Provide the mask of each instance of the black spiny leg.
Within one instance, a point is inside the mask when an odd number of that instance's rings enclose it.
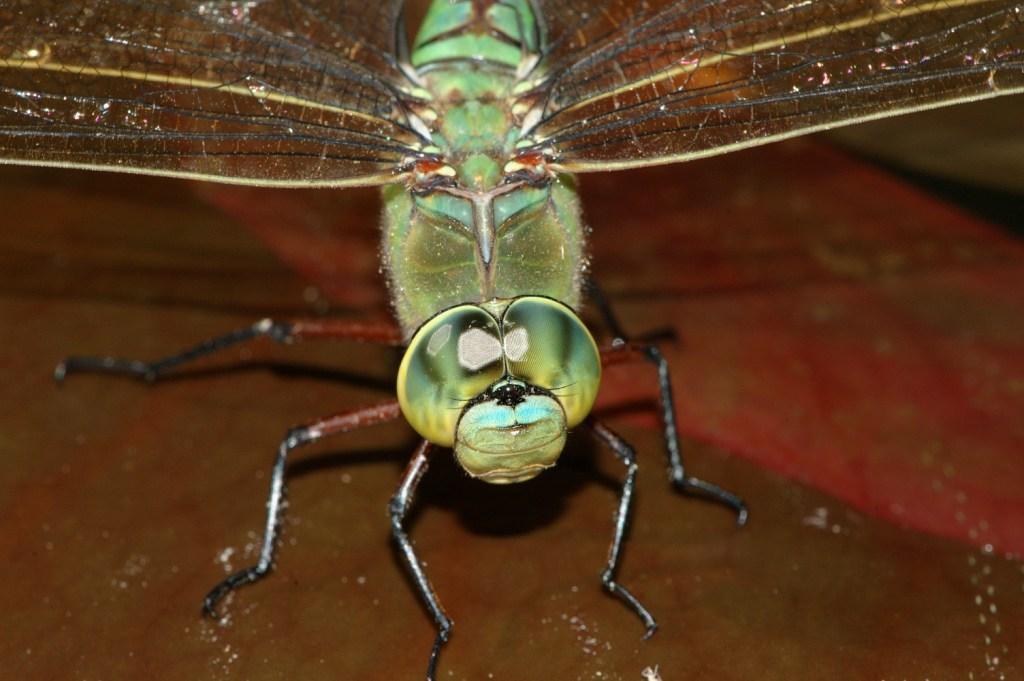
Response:
[[[97,372],[127,375],[147,381],[152,382],[179,366],[225,349],[261,336],[265,336],[279,342],[285,342],[291,338],[291,324],[264,318],[248,327],[234,330],[226,334],[206,340],[177,354],[150,362],[110,357],[71,356],[57,365],[53,374],[58,383],[71,373],[86,372]]]
[[[234,573],[216,585],[205,597],[203,603],[203,613],[214,619],[221,618],[216,609],[217,603],[230,592],[241,586],[257,581],[266,575],[271,569],[276,545],[281,506],[284,494],[285,467],[288,454],[293,449],[312,440],[305,428],[297,428],[290,431],[279,445],[272,472],[270,489],[266,504],[267,512],[263,540],[257,564]]]
[[[194,346],[176,354],[150,362],[110,357],[71,356],[59,363],[54,371],[54,378],[60,383],[69,373],[92,372],[122,374],[152,382],[182,365],[216,353],[238,344],[260,337],[266,337],[279,343],[289,343],[297,340],[318,338],[331,339],[346,339],[364,342],[394,345],[400,344],[402,339],[399,330],[391,324],[352,322],[347,320],[303,320],[292,322],[263,319],[253,324],[201,342]]]
[[[602,582],[606,589],[630,606],[643,622],[646,630],[644,635],[645,639],[654,634],[657,628],[655,619],[633,594],[615,580],[630,518],[636,474],[638,469],[633,448],[623,439],[601,423],[591,421],[590,426],[597,437],[608,446],[626,466],[627,472],[621,491],[618,509],[616,513],[613,539],[610,547],[606,566],[601,575]]]
[[[737,495],[719,486],[695,477],[686,475],[680,448],[669,366],[659,349],[653,345],[640,345],[639,348],[646,358],[657,367],[662,421],[664,430],[663,434],[668,462],[670,479],[674,487],[682,493],[697,493],[733,509],[737,516],[736,521],[738,526],[743,526],[748,518],[748,510],[745,502]]]
[[[414,454],[404,473],[398,489],[389,504],[392,532],[407,568],[423,601],[433,617],[438,628],[438,632],[428,660],[427,681],[434,681],[436,677],[436,669],[441,648],[448,640],[453,624],[444,611],[435,592],[426,575],[403,526],[403,522],[412,503],[415,491],[428,466],[428,456],[431,446],[429,442],[423,441]]]
[[[607,298],[604,294],[601,288],[593,278],[587,279],[586,291],[597,309],[606,327],[611,333],[613,338],[612,345],[617,347],[623,345],[627,342],[625,331],[621,326]]]
[[[297,447],[317,440],[325,436],[340,433],[397,418],[401,413],[397,402],[388,402],[382,404],[336,415],[290,430],[279,446],[272,472],[270,489],[266,505],[267,510],[263,540],[257,564],[232,574],[214,587],[204,599],[203,610],[206,615],[219,619],[216,609],[217,603],[230,592],[241,586],[255,582],[267,575],[272,567],[280,519],[281,506],[285,489],[285,469],[288,454]]]
[[[677,491],[686,494],[697,494],[730,507],[737,514],[737,525],[742,526],[748,521],[748,510],[745,502],[737,495],[719,486],[693,476],[686,475],[679,441],[670,370],[667,361],[655,344],[629,342],[607,300],[596,283],[591,280],[587,288],[597,308],[613,336],[611,347],[602,350],[602,360],[607,365],[626,359],[631,355],[636,355],[655,365],[658,374],[659,400],[670,480]]]

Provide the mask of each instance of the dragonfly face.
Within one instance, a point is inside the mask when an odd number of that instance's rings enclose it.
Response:
[[[571,309],[555,300],[534,296],[524,296],[508,301],[495,301],[482,305],[460,305],[436,315],[416,332],[404,356],[398,375],[398,400],[408,421],[424,438],[439,445],[453,447],[458,461],[469,474],[488,482],[505,483],[527,480],[555,463],[564,445],[568,429],[581,423],[594,404],[600,379],[600,360],[594,339]]]

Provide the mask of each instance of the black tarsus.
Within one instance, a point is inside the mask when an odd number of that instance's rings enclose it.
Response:
[[[445,613],[433,588],[428,579],[403,526],[403,522],[412,502],[419,483],[428,468],[428,454],[431,448],[430,442],[424,440],[416,450],[405,471],[399,486],[389,504],[389,512],[391,520],[392,535],[419,594],[435,621],[438,631],[428,660],[427,681],[435,681],[437,664],[441,649],[448,640],[453,626],[452,622]]]
[[[205,597],[203,603],[203,613],[214,619],[221,619],[216,610],[217,603],[230,592],[241,586],[253,583],[267,575],[272,567],[278,532],[281,507],[284,495],[285,468],[288,454],[294,449],[317,439],[317,435],[311,427],[305,426],[290,430],[279,446],[272,472],[270,490],[266,504],[267,512],[263,540],[257,564],[232,574],[215,586]]]
[[[260,337],[267,337],[279,343],[289,342],[292,337],[292,323],[263,319],[253,324],[201,342],[179,353],[151,362],[110,357],[93,357],[71,356],[59,363],[54,370],[54,378],[60,384],[69,373],[89,371],[129,375],[149,382],[153,382],[171,370],[181,365],[218,352],[234,345]]]
[[[597,437],[610,448],[619,460],[623,462],[627,470],[622,486],[614,523],[614,531],[606,565],[601,574],[601,581],[606,589],[629,605],[642,621],[645,627],[644,639],[654,634],[657,629],[657,623],[651,614],[630,591],[615,580],[630,520],[635,483],[638,467],[633,447],[604,424],[594,421],[589,421],[592,430]]]
[[[656,345],[647,343],[633,344],[641,351],[645,359],[657,368],[659,391],[659,401],[670,481],[676,490],[685,494],[696,494],[729,507],[736,513],[738,526],[746,525],[749,515],[747,505],[739,496],[717,485],[686,474],[679,440],[669,364]],[[592,278],[588,281],[587,290],[613,337],[612,348],[626,348],[629,342],[608,301]]]

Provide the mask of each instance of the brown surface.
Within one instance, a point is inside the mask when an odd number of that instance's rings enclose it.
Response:
[[[0,181],[0,368],[0,656],[6,679],[421,679],[433,631],[390,546],[384,508],[414,442],[405,425],[383,426],[316,446],[295,456],[286,531],[274,576],[232,597],[225,626],[199,618],[200,598],[224,573],[251,561],[261,527],[266,478],[274,447],[286,428],[311,417],[380,400],[388,395],[397,359],[393,351],[346,345],[257,346],[205,365],[191,377],[152,387],[110,378],[78,375],[58,390],[48,373],[67,352],[154,357],[267,314],[297,315],[319,307],[315,294],[244,230],[193,197],[189,185],[138,178],[4,169]],[[1019,562],[956,542],[908,531],[868,517],[820,493],[696,441],[685,443],[694,471],[745,495],[755,513],[748,529],[736,530],[723,509],[674,496],[665,484],[655,431],[620,415],[610,420],[642,452],[637,514],[620,577],[659,617],[660,633],[643,643],[639,621],[598,588],[597,576],[606,552],[619,467],[584,438],[575,440],[562,466],[530,483],[503,489],[470,482],[442,455],[423,483],[412,534],[457,629],[442,657],[440,679],[642,679],[644,667],[658,667],[664,681],[687,679],[1016,679],[1024,674],[1018,631],[1024,630],[1024,569]],[[357,299],[341,307],[346,315],[382,315],[385,293],[372,279],[374,195],[353,193],[335,199],[352,226]],[[664,324],[635,296],[624,299],[624,315],[632,326]],[[642,284],[610,273],[612,292]],[[615,243],[598,239],[598,257],[615,258]],[[644,175],[643,190],[672,173],[663,169]]]

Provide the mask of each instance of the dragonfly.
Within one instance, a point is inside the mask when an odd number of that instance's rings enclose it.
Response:
[[[670,481],[677,490],[725,504],[743,525],[748,508],[738,495],[687,473],[679,445],[669,367],[655,344],[629,338],[587,273],[586,229],[573,175],[687,161],[848,124],[1024,91],[1024,3],[1002,0],[431,0],[410,40],[413,13],[400,0],[0,0],[0,160],[8,163],[140,173],[258,186],[339,188],[381,186],[383,257],[396,324],[373,324],[334,319],[263,320],[155,361],[70,356],[55,369],[59,381],[74,372],[97,371],[155,380],[195,360],[262,336],[282,343],[331,338],[404,347],[394,400],[317,419],[289,431],[276,450],[258,562],[218,583],[204,599],[204,612],[215,618],[224,596],[271,573],[280,525],[287,459],[293,450],[323,438],[403,417],[421,438],[390,502],[391,535],[438,630],[427,660],[427,679],[433,679],[452,625],[405,530],[405,519],[434,451],[449,448],[466,474],[485,483],[508,484],[529,480],[557,463],[570,430],[589,430],[625,467],[602,585],[638,616],[648,637],[658,627],[652,613],[617,579],[638,471],[634,447],[590,414],[604,368],[624,362],[649,361],[657,367],[660,411]],[[599,345],[579,315],[585,302],[594,302],[613,340]]]

